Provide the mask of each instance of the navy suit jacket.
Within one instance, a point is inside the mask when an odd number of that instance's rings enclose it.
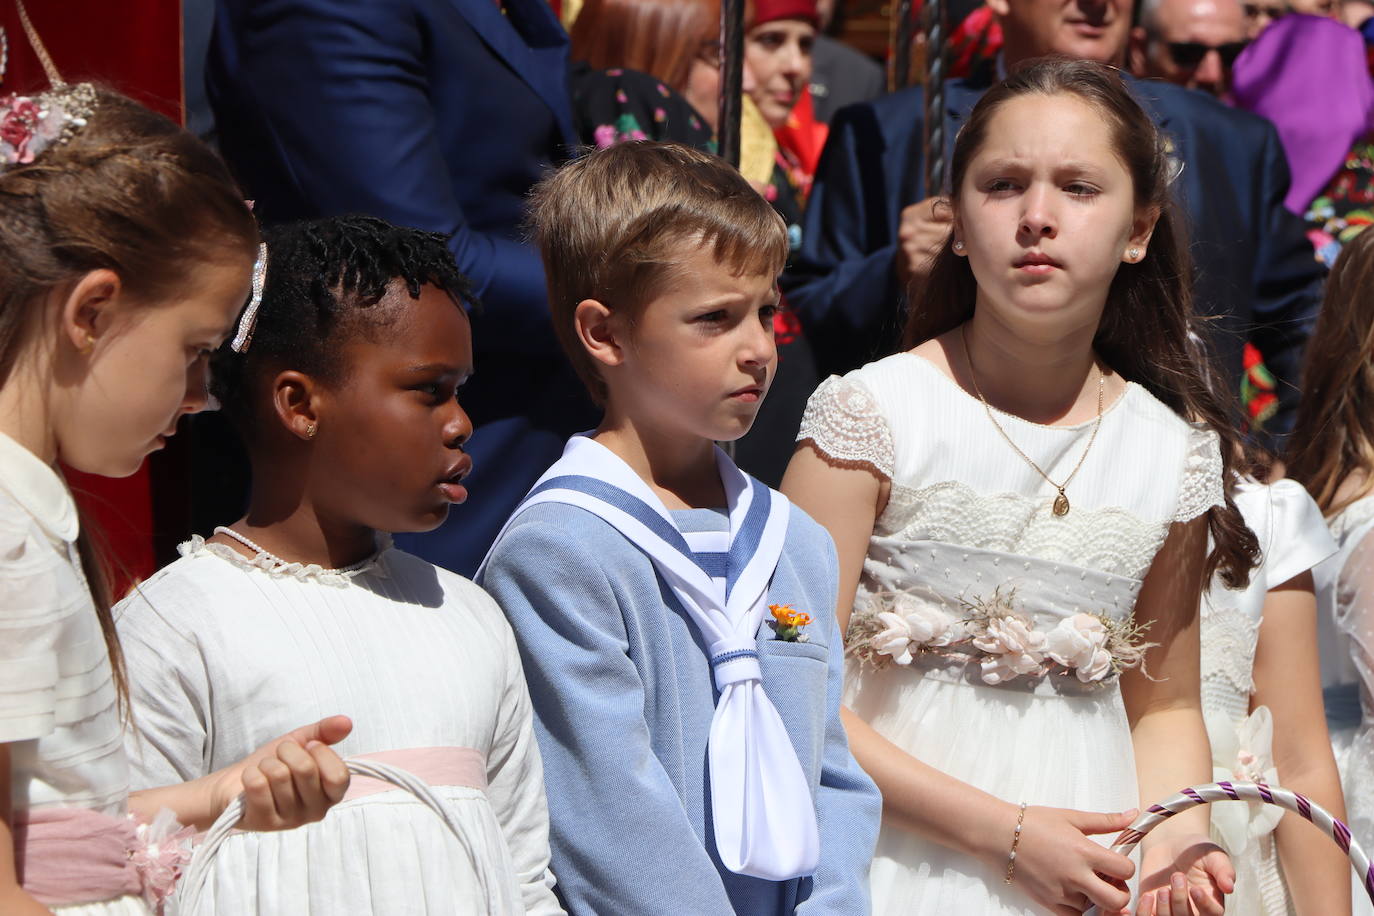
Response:
[[[539,176],[562,159],[576,142],[567,83],[567,36],[545,0],[506,0],[505,13],[491,0],[219,0],[207,78],[222,149],[266,222],[353,213],[373,214],[399,224],[450,234],[450,248],[484,305],[473,321],[476,374],[460,396],[478,428],[470,444],[475,466],[470,482],[471,499],[439,533],[400,540],[427,559],[470,576],[510,511],[538,476],[558,457],[569,434],[595,424],[596,414],[557,346],[549,318],[543,270],[537,252],[521,238],[525,195]]]
[[[1214,315],[1213,343],[1230,380],[1240,379],[1243,342],[1253,340],[1278,380],[1281,409],[1269,428],[1284,432],[1292,423],[1303,346],[1315,322],[1323,274],[1299,219],[1283,206],[1290,176],[1276,129],[1261,117],[1227,107],[1206,94],[1155,81],[1130,80],[1132,91],[1160,127],[1171,136],[1185,168],[1174,189],[1186,214],[1196,272],[1195,300],[1198,314]],[[823,371],[840,372],[891,350],[900,333],[902,294],[893,269],[901,209],[926,197],[922,141],[923,90],[914,88],[842,110],[833,122],[811,194],[803,232],[803,248],[790,281],[788,303],[798,311],[811,339],[843,342],[822,355]],[[989,84],[955,79],[946,85],[946,133],[951,140]]]

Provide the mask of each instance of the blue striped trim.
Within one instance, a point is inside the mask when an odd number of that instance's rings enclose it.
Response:
[[[710,663],[713,667],[720,664],[742,658],[758,658],[758,651],[751,649],[741,649],[723,653],[710,659]]]
[[[584,493],[607,503],[625,512],[647,527],[671,546],[690,558],[693,553],[679,530],[642,500],[620,488],[601,480],[581,475],[567,475],[552,478],[532,490],[530,496],[551,489],[569,489]]]
[[[745,477],[752,490],[752,499],[745,517],[730,546],[730,559],[726,587],[727,598],[738,579],[757,550],[771,510],[771,493],[768,487],[752,477]]]
[[[730,568],[730,555],[725,552],[700,552],[693,555],[695,561],[711,579],[727,579]]]
[[[711,579],[727,579],[727,590],[756,549],[766,520],[769,505],[767,487],[755,481],[756,487],[762,490],[762,497],[757,491],[743,526],[752,533],[747,537],[737,536],[729,552],[712,552],[694,553],[680,531],[641,499],[610,483],[583,475],[566,475],[551,478],[531,491],[530,496],[551,489],[573,490],[596,498],[627,513],[696,564]],[[749,541],[747,553],[736,549],[742,547],[741,540]],[[761,517],[755,522],[756,510],[761,505],[763,510]]]

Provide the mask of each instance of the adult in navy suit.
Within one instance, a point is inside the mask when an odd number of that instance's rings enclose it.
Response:
[[[398,224],[451,234],[450,247],[483,303],[473,322],[476,374],[459,394],[478,428],[469,446],[474,458],[470,502],[441,531],[409,539],[405,546],[436,563],[470,575],[525,490],[559,455],[568,435],[595,423],[595,414],[557,348],[548,313],[543,272],[537,252],[520,238],[525,194],[542,173],[561,160],[575,142],[567,81],[567,36],[545,0],[220,0],[207,78],[223,150],[266,222],[351,213],[370,213]]]
[[[1240,380],[1242,344],[1253,341],[1278,379],[1281,409],[1269,429],[1286,431],[1295,405],[1302,349],[1315,321],[1322,275],[1300,221],[1282,206],[1290,176],[1277,133],[1268,121],[1223,105],[1207,95],[1165,83],[1132,81],[1133,92],[1174,141],[1183,169],[1175,187],[1188,218],[1197,276],[1195,291],[1198,313],[1217,316],[1211,342],[1229,377]],[[923,278],[927,259],[947,235],[949,214],[932,199],[923,184],[923,93],[918,87],[847,108],[836,117],[815,180],[805,220],[802,251],[787,294],[812,339],[831,345],[821,356],[823,371],[842,372],[893,346],[902,320],[902,290]],[[1131,21],[1131,0],[988,0],[1004,29],[1003,67],[1011,68],[1026,59],[1055,53],[1120,65]],[[946,125],[949,141],[990,82],[988,77],[951,81],[946,88]]]

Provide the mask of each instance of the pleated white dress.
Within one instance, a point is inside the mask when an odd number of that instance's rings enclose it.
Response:
[[[483,763],[486,785],[436,785],[464,826],[466,845],[456,838],[435,814],[399,789],[340,803],[323,821],[289,832],[232,835],[217,857],[206,894],[219,914],[414,914],[560,913],[548,867],[548,822],[540,762],[520,660],[509,626],[494,601],[473,583],[387,545],[370,561],[343,574],[249,560],[224,546],[196,540],[182,546],[183,557],[159,572],[115,609],[133,688],[135,727],[127,743],[136,787],[192,778],[238,761],[265,741],[298,726],[337,712],[352,716],[355,731],[336,748],[342,756],[452,747],[473,749]]]
[[[1262,781],[1271,785],[1284,785],[1284,774],[1276,769],[1273,751],[1273,724],[1267,707],[1250,708],[1254,662],[1267,593],[1295,576],[1311,570],[1337,550],[1317,505],[1298,482],[1284,479],[1269,485],[1243,479],[1234,493],[1235,503],[1260,543],[1262,555],[1246,589],[1229,589],[1217,577],[1204,598],[1202,609],[1202,692],[1204,712],[1213,752],[1214,779],[1233,781]],[[1294,909],[1281,872],[1274,832],[1284,812],[1276,807],[1246,802],[1219,802],[1210,807],[1213,837],[1230,855],[1237,873],[1236,890],[1226,900],[1227,911],[1257,916],[1288,916]]]
[[[1055,491],[1021,459],[991,424],[983,406],[927,360],[903,352],[822,384],[810,401],[799,436],[835,461],[870,468],[891,482],[891,498],[875,525],[861,579],[854,619],[889,608],[895,596],[907,595],[960,615],[961,601],[987,600],[1014,589],[1016,601],[1042,631],[1079,612],[1124,621],[1131,616],[1139,587],[1172,523],[1192,519],[1223,499],[1217,436],[1189,425],[1134,383],[1106,410],[1096,442],[1067,491],[1072,510],[1061,518],[1051,512]],[[911,665],[874,669],[850,660],[845,702],[887,739],[925,762],[1010,802],[1117,812],[1139,805],[1133,750],[1118,683],[1114,677],[1084,685],[1072,676],[1018,677],[993,687],[982,679],[978,662],[960,664],[920,655]],[[875,914],[1029,914],[1041,912],[1017,886],[1003,883],[1003,873],[894,826],[884,825],[870,874]],[[996,418],[1010,437],[1054,479],[1066,478],[1082,454],[1094,425],[1044,426],[999,413]]]

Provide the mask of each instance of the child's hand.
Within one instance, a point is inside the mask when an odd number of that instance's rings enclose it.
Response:
[[[1130,904],[1130,895],[1124,882],[1134,874],[1135,864],[1126,856],[1113,852],[1090,839],[1091,835],[1116,833],[1129,826],[1137,815],[1135,811],[1111,814],[1042,807],[1027,807],[1012,882],[1056,916],[1081,913],[1090,905],[1097,905],[1103,913],[1119,914]],[[1013,830],[1006,830],[1007,847],[1000,864],[1004,868]]]
[[[350,781],[344,762],[330,746],[351,733],[352,722],[346,716],[333,716],[294,730],[265,744],[242,761],[210,775],[211,810],[219,813],[241,793],[245,795],[243,816],[237,827],[259,831],[289,829],[320,820],[331,806],[343,798]]]
[[[1136,916],[1222,916],[1225,908],[1224,895],[1233,892],[1235,885],[1235,872],[1226,853],[1207,836],[1198,834],[1185,834],[1160,841],[1146,850],[1143,854],[1141,891]]]

